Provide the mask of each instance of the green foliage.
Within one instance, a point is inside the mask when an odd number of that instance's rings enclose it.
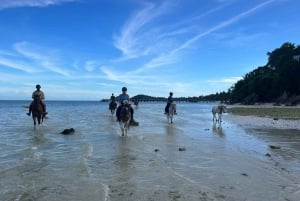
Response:
[[[251,72],[246,74],[242,80],[240,80],[232,86],[228,92],[229,93],[230,101],[233,103],[241,102],[250,104],[254,102],[265,102],[276,101],[284,94],[288,94],[288,96],[295,96],[300,94],[300,62],[298,58],[297,60],[297,55],[300,55],[300,45],[296,46],[291,43],[284,43],[281,47],[267,53],[269,57],[266,65],[257,68]],[[251,97],[256,97],[249,103],[247,100]]]

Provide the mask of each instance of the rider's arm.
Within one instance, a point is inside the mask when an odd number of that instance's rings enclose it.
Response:
[[[41,100],[44,100],[45,98],[44,93],[41,91],[40,90],[41,96]]]

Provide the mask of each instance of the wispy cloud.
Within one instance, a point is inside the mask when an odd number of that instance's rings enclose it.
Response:
[[[77,1],[79,0],[0,0],[0,10],[2,9],[18,7],[44,7],[54,5],[59,5],[59,4],[71,2]]]
[[[71,74],[67,71],[57,66],[60,66],[54,61],[57,56],[53,53],[54,51],[47,48],[40,47],[26,42],[15,43],[14,46],[15,50],[21,55],[23,56],[30,61],[41,67],[49,70],[56,73],[60,74],[64,76],[68,76]]]
[[[215,12],[235,2],[231,0],[229,1],[219,1],[223,4],[219,6],[199,15],[199,16],[190,18],[190,20],[185,19],[184,21],[176,23],[176,27],[169,26],[168,28],[163,28],[147,26],[154,19],[163,16],[164,12],[170,12],[171,8],[171,5],[165,4],[160,7],[153,4],[146,4],[145,8],[138,12],[126,23],[119,37],[115,37],[115,45],[122,51],[125,58],[134,58],[141,56],[147,52],[156,52],[152,54],[152,58],[141,67],[131,73],[141,73],[147,69],[156,68],[177,62],[180,57],[180,53],[184,50],[190,47],[204,37],[233,24],[252,14],[276,1],[277,0],[268,0],[253,7],[241,13],[210,28],[184,40],[183,40],[187,35],[191,35],[196,30],[193,27],[195,20],[200,19],[205,16]],[[146,39],[142,40],[144,38],[152,38],[151,42],[147,42]],[[179,43],[180,40],[184,42]],[[191,24],[187,24],[189,23],[194,22]],[[154,49],[150,51],[149,49]]]
[[[114,44],[117,49],[121,50],[122,54],[123,54],[123,58],[128,59],[137,57],[138,55],[145,54],[144,50],[147,49],[145,41],[149,41],[146,39],[149,38],[149,33],[146,37],[146,33],[150,31],[148,25],[157,18],[166,13],[168,9],[170,2],[165,2],[159,5],[156,5],[152,3],[145,3],[143,9],[137,12],[126,22],[121,31],[120,35],[116,35],[114,38]],[[154,32],[151,29],[150,32]]]
[[[18,61],[14,59],[8,59],[0,56],[0,67],[1,65],[7,67],[7,68],[11,68],[23,71],[29,73],[37,72],[36,68],[32,67],[32,66],[22,62]]]

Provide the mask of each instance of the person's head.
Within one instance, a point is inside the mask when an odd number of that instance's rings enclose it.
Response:
[[[126,93],[127,92],[127,88],[125,87],[122,88],[122,93]]]
[[[113,96],[114,96],[113,92],[112,95]]]
[[[37,91],[38,89],[39,91],[41,87],[38,83],[36,86]]]
[[[171,97],[173,94],[173,92],[168,93],[170,94]]]

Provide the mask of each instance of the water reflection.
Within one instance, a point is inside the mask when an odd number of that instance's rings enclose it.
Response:
[[[221,137],[224,137],[225,135],[225,133],[222,127],[222,126],[221,122],[215,122],[214,120],[212,128],[213,132],[217,134]]]

